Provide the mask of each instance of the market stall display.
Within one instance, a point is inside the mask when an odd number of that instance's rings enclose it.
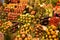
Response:
[[[0,32],[2,32],[4,36],[5,37],[1,40],[60,40],[60,0],[4,0],[4,3],[0,3]]]

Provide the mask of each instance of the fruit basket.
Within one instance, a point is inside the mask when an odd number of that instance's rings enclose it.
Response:
[[[3,0],[3,2],[0,2],[0,31],[3,35],[4,36],[3,39],[6,40],[60,40],[60,7],[59,3],[60,5],[60,0]]]

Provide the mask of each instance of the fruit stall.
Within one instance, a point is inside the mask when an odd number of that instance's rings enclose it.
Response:
[[[60,0],[1,0],[0,3],[0,40],[60,40]]]

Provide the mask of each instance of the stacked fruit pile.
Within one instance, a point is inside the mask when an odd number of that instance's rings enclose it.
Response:
[[[39,37],[42,38],[43,34],[43,28],[40,24],[36,24],[34,29],[35,37]]]
[[[46,39],[49,40],[59,40],[58,37],[58,33],[57,29],[56,31],[57,27],[52,25],[53,26],[49,26],[51,27],[47,29],[46,32],[47,32]]]
[[[26,23],[32,23],[33,18],[34,20],[34,15],[31,15],[27,14],[25,15],[20,15],[20,19],[17,19],[21,22]]]
[[[41,2],[37,3],[39,0],[32,0],[34,1],[31,0],[31,3],[30,1],[28,5],[28,0],[8,0],[8,3],[7,1],[7,0],[6,0],[4,4],[3,2],[3,6],[2,4],[0,8],[0,14],[1,12],[0,17],[0,27],[1,25],[0,30],[3,34],[4,32],[5,40],[10,40],[8,39],[13,40],[59,40],[60,36],[60,11],[59,7],[60,9],[59,3],[60,5],[60,0],[58,2],[56,6],[55,5],[55,9],[53,5],[53,4],[57,2],[56,0],[56,2],[53,0],[49,0],[51,2],[48,2],[48,0],[45,1],[43,0],[42,2],[41,0],[39,1]],[[29,5],[29,4],[33,4],[34,5]]]

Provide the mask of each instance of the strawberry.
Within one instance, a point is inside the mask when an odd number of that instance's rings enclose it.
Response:
[[[52,17],[51,19],[50,17],[49,24],[51,25],[58,26],[59,22],[60,19],[57,17]]]

